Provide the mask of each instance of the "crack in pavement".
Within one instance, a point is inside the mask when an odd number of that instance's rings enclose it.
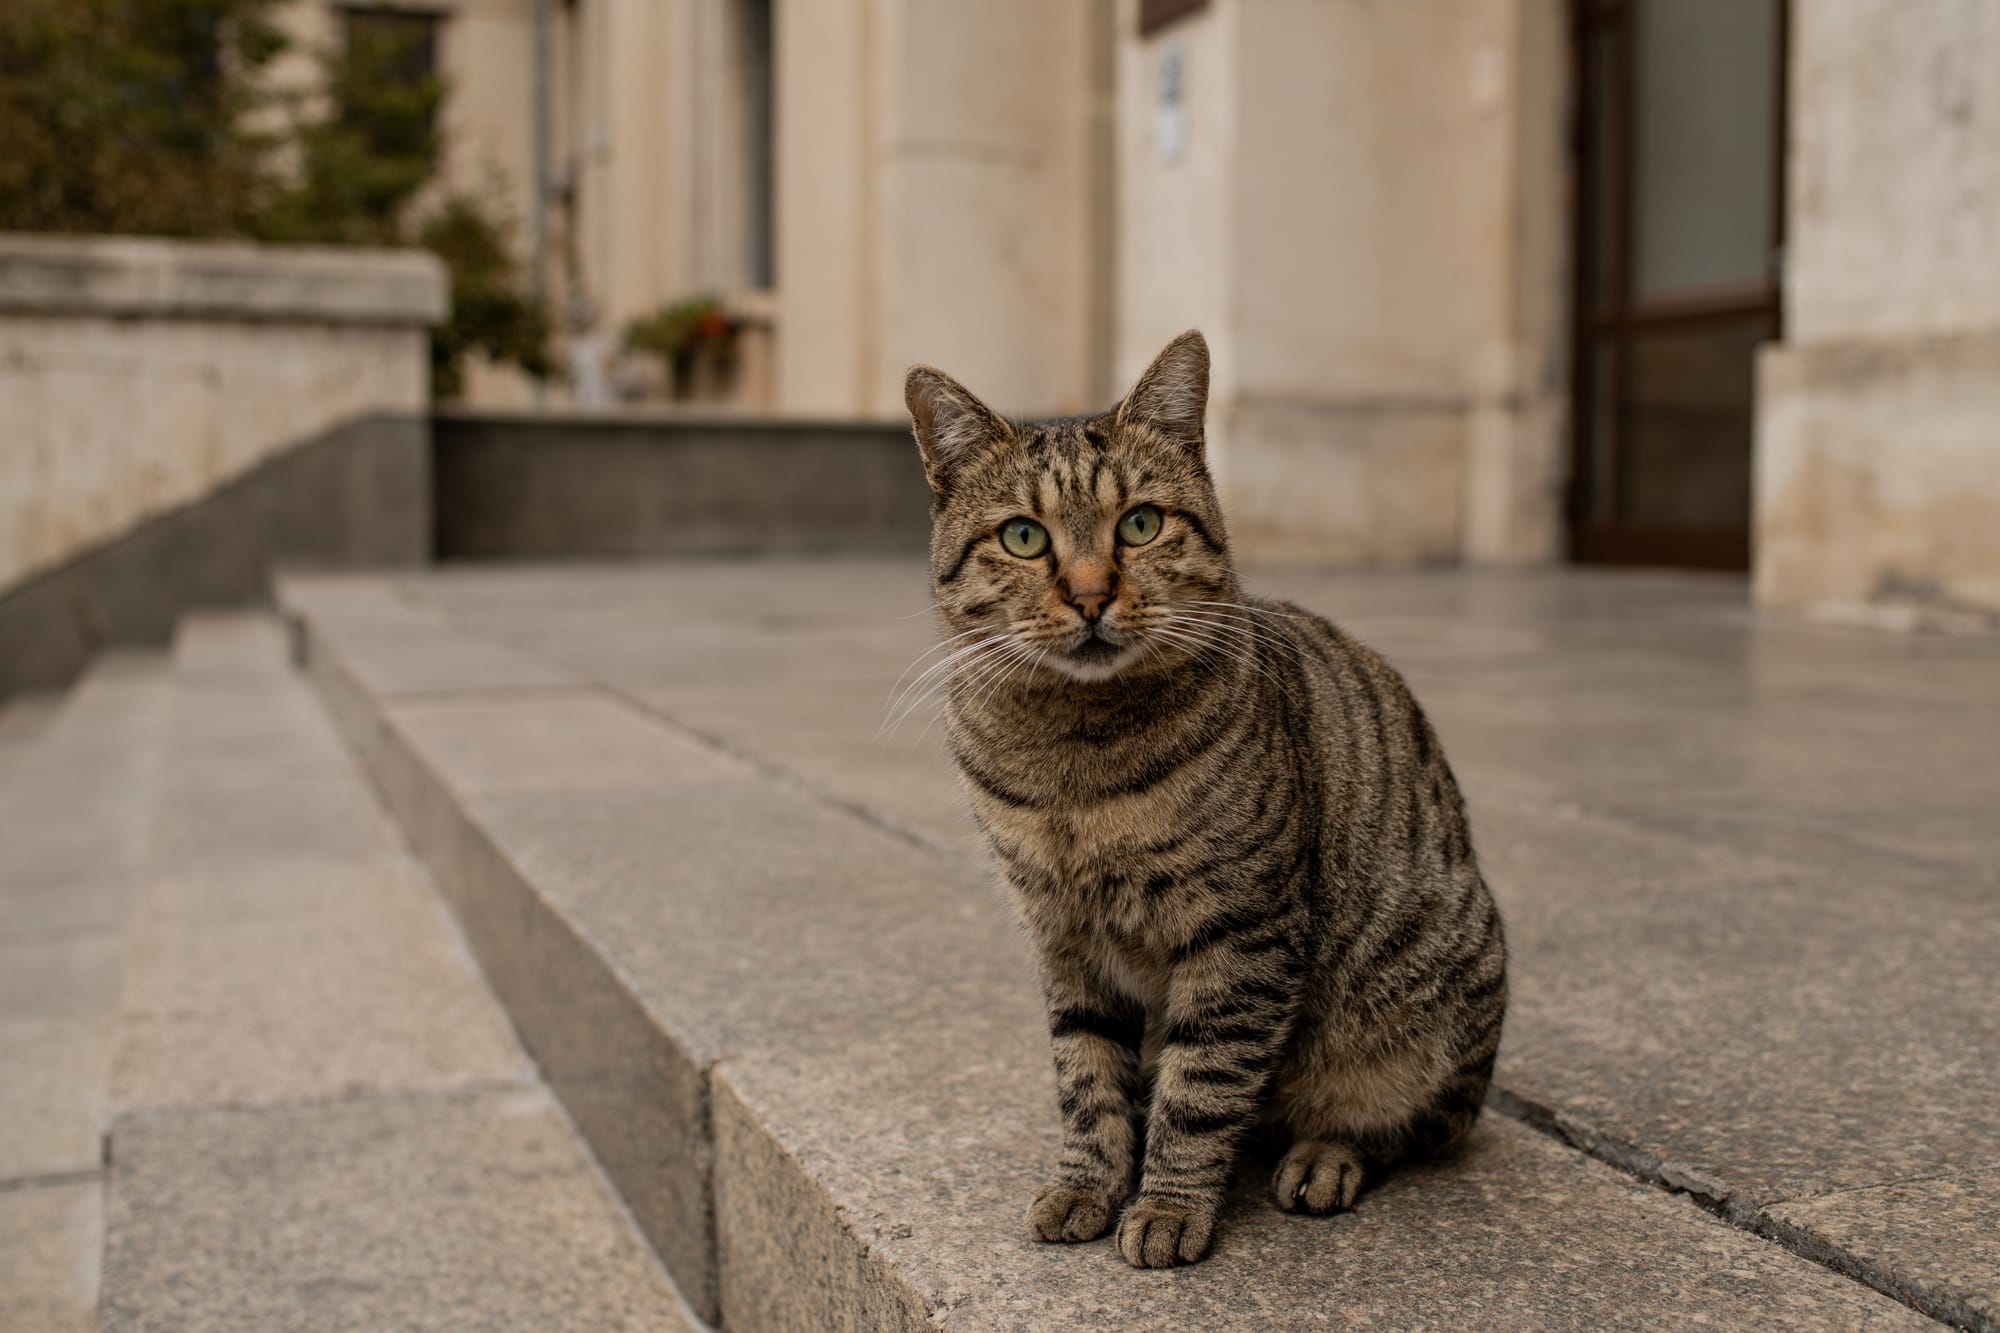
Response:
[[[1579,1152],[1668,1193],[1684,1196],[1728,1225],[1757,1236],[1947,1324],[1976,1333],[2000,1333],[2000,1325],[1974,1310],[1963,1295],[1924,1289],[1852,1251],[1825,1242],[1802,1227],[1771,1216],[1763,1206],[1740,1200],[1726,1185],[1675,1164],[1632,1143],[1604,1133],[1554,1107],[1526,1098],[1496,1083],[1490,1086],[1485,1104],[1494,1111],[1550,1137]],[[1867,1189],[1900,1182],[1886,1181],[1856,1188]],[[1951,1172],[1921,1179],[1947,1178],[1964,1172]]]

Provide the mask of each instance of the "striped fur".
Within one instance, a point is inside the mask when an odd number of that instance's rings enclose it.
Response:
[[[1118,1247],[1131,1264],[1155,1268],[1203,1258],[1240,1143],[1254,1131],[1276,1131],[1289,1146],[1271,1184],[1280,1208],[1317,1214],[1350,1207],[1365,1177],[1406,1157],[1449,1147],[1474,1123],[1494,1064],[1506,995],[1501,925],[1474,858],[1463,801],[1433,732],[1399,675],[1379,656],[1309,611],[1242,593],[1202,451],[1208,352],[1198,333],[1173,342],[1115,411],[1096,418],[1008,424],[940,371],[912,370],[907,395],[935,495],[932,576],[948,650],[947,732],[975,815],[1041,961],[1064,1129],[1058,1165],[1028,1214],[1041,1240],[1088,1241],[1118,1224]],[[1048,551],[1029,560],[1010,553],[995,534],[1019,515],[1047,528]],[[1163,512],[1157,537],[1138,547],[1116,542],[1119,518],[1142,502]],[[1108,595],[1094,629],[1081,588]]]

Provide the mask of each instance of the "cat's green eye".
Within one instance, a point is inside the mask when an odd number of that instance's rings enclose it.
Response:
[[[1126,545],[1136,547],[1148,544],[1158,535],[1162,524],[1161,510],[1151,505],[1140,505],[1127,512],[1120,520],[1117,530],[1118,539]]]
[[[1036,558],[1045,553],[1049,545],[1049,536],[1047,530],[1034,520],[1023,517],[1018,517],[1005,522],[1000,529],[1000,538],[1004,547],[1013,555],[1026,559]]]

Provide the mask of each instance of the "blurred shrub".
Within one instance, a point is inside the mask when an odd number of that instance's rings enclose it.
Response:
[[[455,193],[424,221],[418,232],[418,243],[440,255],[451,274],[452,312],[448,323],[434,332],[431,344],[433,389],[439,398],[456,398],[462,390],[466,355],[477,351],[496,363],[513,364],[539,382],[552,378],[556,370],[551,351],[551,323],[546,306],[525,296],[504,226],[476,198]]]
[[[343,48],[320,56],[324,112],[295,121],[287,146],[292,160],[268,182],[266,198],[254,217],[251,230],[263,240],[381,245],[403,243],[412,201],[436,173],[443,149],[437,122],[448,91],[444,81],[433,73],[410,77],[409,36],[365,27],[352,29]]]
[[[0,0],[0,230],[77,232],[111,231],[184,236],[240,234],[258,205],[272,160],[273,137],[255,129],[255,112],[273,100],[258,90],[255,77],[283,48],[269,17],[279,0]]]
[[[286,45],[269,17],[283,0],[0,0],[0,229],[230,237],[297,243],[420,245],[438,252],[451,276],[450,322],[433,333],[433,388],[441,398],[461,392],[465,357],[475,351],[543,380],[554,374],[548,314],[527,295],[510,247],[512,221],[477,195],[425,198],[442,157],[441,110],[450,90],[433,74],[412,75],[410,38],[394,31],[352,26],[344,48],[324,55],[315,112],[302,113],[302,99],[270,92],[260,78]]]

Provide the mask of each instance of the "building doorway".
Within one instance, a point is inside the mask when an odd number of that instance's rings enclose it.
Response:
[[[1780,334],[1786,0],[1575,0],[1575,184],[1571,554],[1581,561],[1742,569],[1749,567],[1755,348]]]

